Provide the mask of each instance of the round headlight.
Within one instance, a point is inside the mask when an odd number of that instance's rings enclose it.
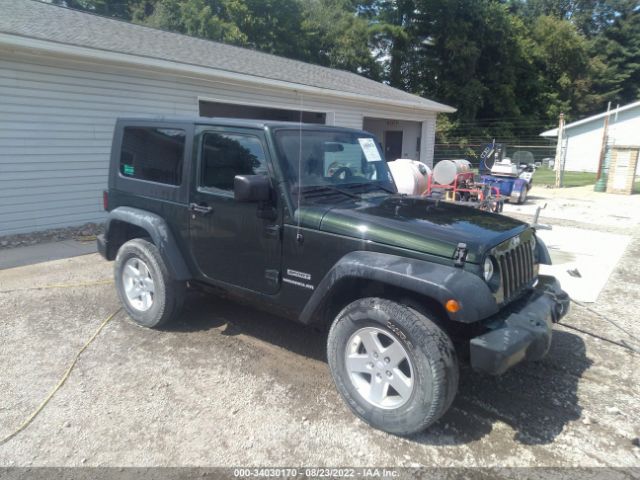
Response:
[[[494,272],[494,268],[492,260],[488,257],[484,260],[483,274],[485,281],[489,282],[489,281],[492,277]]]

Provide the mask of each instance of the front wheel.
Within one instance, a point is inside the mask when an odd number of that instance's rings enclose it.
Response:
[[[454,348],[447,334],[428,318],[409,307],[385,299],[375,298],[364,298],[349,304],[336,318],[331,328],[328,339],[328,359],[331,372],[338,390],[354,413],[374,427],[398,435],[408,435],[423,430],[438,420],[450,406],[457,390],[459,372]]]

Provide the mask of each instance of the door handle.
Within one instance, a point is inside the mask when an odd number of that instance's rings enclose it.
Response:
[[[214,209],[212,207],[205,204],[190,203],[189,206],[189,210],[194,212],[197,213],[204,215],[211,213]]]

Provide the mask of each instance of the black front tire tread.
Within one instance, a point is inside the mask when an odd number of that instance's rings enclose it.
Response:
[[[437,421],[450,407],[457,393],[459,374],[457,359],[451,339],[440,327],[425,315],[412,308],[387,299],[370,297],[358,300],[350,304],[339,313],[330,330],[328,338],[328,355],[332,375],[339,391],[352,411],[370,425],[393,434],[404,436],[423,431]],[[355,401],[345,383],[350,380],[340,378],[332,364],[345,353],[337,350],[339,343],[341,324],[348,316],[350,312],[363,309],[379,309],[406,333],[409,340],[415,346],[421,346],[422,351],[428,352],[429,365],[432,373],[433,392],[429,406],[420,405],[416,408],[421,412],[409,423],[400,421],[385,423],[384,416],[369,417],[362,414],[365,410],[360,403]]]

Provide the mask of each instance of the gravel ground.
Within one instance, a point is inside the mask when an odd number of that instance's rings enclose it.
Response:
[[[398,438],[368,427],[349,412],[332,385],[324,353],[326,338],[312,330],[227,301],[194,293],[180,322],[165,331],[154,331],[135,326],[121,311],[83,355],[67,382],[28,429],[0,447],[0,466],[267,466],[271,465],[358,466],[597,466],[640,467],[640,448],[632,443],[640,434],[640,380],[638,355],[603,339],[631,341],[615,327],[576,306],[563,321],[572,328],[558,324],[549,356],[541,363],[520,365],[501,377],[483,376],[462,368],[459,393],[450,411],[427,432],[408,438]],[[56,383],[74,355],[104,319],[120,306],[112,284],[36,289],[46,285],[110,280],[113,267],[96,254],[0,271],[0,393],[0,438],[15,429]],[[583,199],[543,198],[544,191],[533,201],[564,202],[563,208],[550,207],[543,219],[549,223],[580,225],[597,230],[623,229],[634,237],[594,308],[613,317],[639,337],[640,228],[635,217],[613,226],[605,211],[613,203],[630,210],[629,202],[640,202],[640,198],[607,197],[600,209],[590,204],[590,216],[574,218],[571,203],[586,207]],[[530,215],[522,207],[508,207],[514,215]],[[597,333],[598,338],[575,329]]]
[[[95,241],[95,236],[103,232],[103,224],[88,223],[78,226],[61,228],[4,236],[0,236],[0,250],[19,247],[66,240]]]

